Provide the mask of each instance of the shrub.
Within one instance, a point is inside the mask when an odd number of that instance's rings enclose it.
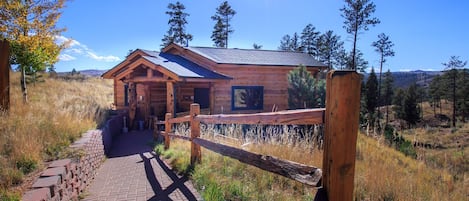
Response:
[[[25,175],[30,173],[37,169],[38,163],[38,162],[30,157],[26,156],[22,156],[17,162],[16,160],[16,165],[17,169],[21,171]]]

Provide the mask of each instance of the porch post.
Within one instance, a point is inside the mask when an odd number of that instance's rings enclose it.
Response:
[[[151,122],[150,119],[151,112],[150,109],[151,98],[150,89],[149,83],[145,83],[144,86],[144,93],[145,95],[144,100],[145,106],[144,117],[147,124],[148,122],[149,126],[150,128],[151,126],[149,122]]]
[[[212,115],[214,114],[215,104],[214,106],[215,100],[215,88],[213,83],[209,83],[209,102],[210,114]]]
[[[129,127],[132,128],[133,128],[135,118],[136,114],[137,104],[137,91],[136,85],[134,82],[130,82],[129,85],[129,89],[128,87],[129,93]]]
[[[174,99],[174,87],[173,82],[169,81],[167,81],[166,84],[167,97],[166,110],[167,113],[171,113],[174,117],[175,116],[175,112],[174,110],[175,106]]]

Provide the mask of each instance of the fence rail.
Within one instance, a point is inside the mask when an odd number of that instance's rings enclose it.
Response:
[[[223,155],[236,159],[244,163],[255,166],[261,169],[275,173],[311,186],[322,186],[322,190],[325,194],[325,200],[353,200],[353,182],[355,163],[356,142],[358,131],[358,120],[360,101],[360,76],[354,71],[330,71],[327,76],[326,108],[274,112],[251,114],[201,115],[199,104],[192,104],[190,108],[190,115],[176,118],[169,113],[165,117],[165,131],[160,133],[164,136],[165,149],[170,148],[170,136],[191,141],[191,165],[201,162],[201,151],[200,146]],[[200,138],[200,122],[211,124],[253,124],[276,125],[295,124],[300,125],[325,124],[325,130],[323,162],[323,169],[265,155],[250,152],[237,148],[213,142]],[[190,122],[191,137],[177,135],[171,132],[172,124]]]

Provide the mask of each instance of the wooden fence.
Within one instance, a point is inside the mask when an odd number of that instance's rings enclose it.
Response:
[[[251,114],[235,114],[201,115],[199,104],[192,104],[190,108],[190,115],[174,118],[169,112],[165,117],[165,131],[163,132],[165,149],[170,148],[170,138],[173,137],[191,141],[191,164],[201,163],[201,146],[215,152],[238,160],[242,162],[295,180],[305,184],[317,187],[321,186],[325,196],[325,200],[352,200],[353,194],[356,144],[360,103],[360,76],[354,71],[332,71],[327,74],[326,91],[326,108],[298,110]],[[200,123],[215,124],[252,124],[275,125],[290,125],[325,124],[323,164],[323,169],[294,162],[270,156],[253,153],[237,148],[217,143],[200,138]],[[190,122],[190,137],[175,134],[171,132],[172,124]]]

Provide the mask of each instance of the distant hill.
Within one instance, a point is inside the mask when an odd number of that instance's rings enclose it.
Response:
[[[415,70],[417,71],[401,72],[391,72],[393,76],[394,80],[394,88],[406,88],[412,84],[416,82],[419,86],[428,87],[429,84],[436,75],[440,75],[443,73],[440,71],[429,71]],[[365,81],[368,77],[369,75],[367,72],[365,75]],[[378,72],[376,76],[379,76]]]
[[[82,74],[88,76],[94,77],[98,77],[100,76],[108,70],[94,70],[90,69],[88,70],[83,70],[79,71],[81,75]]]

